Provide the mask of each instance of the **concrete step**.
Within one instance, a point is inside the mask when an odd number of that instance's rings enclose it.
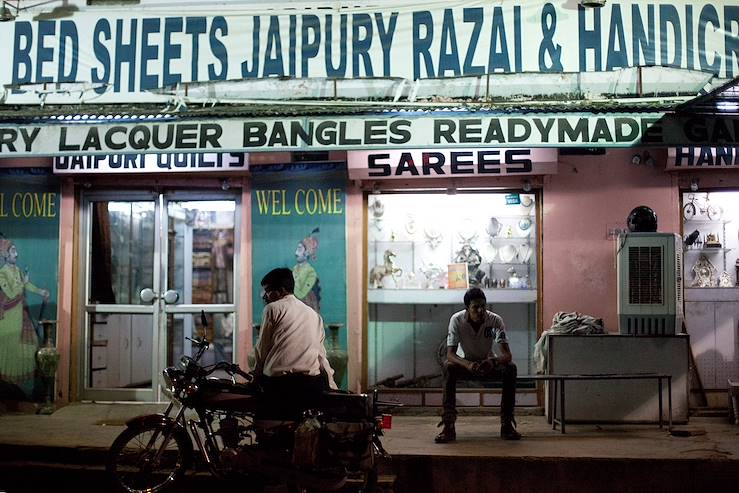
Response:
[[[690,417],[728,417],[729,413],[727,408],[698,407],[696,408],[690,408]]]

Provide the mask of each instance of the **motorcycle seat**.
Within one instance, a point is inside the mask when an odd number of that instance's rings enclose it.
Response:
[[[334,391],[323,391],[320,408],[323,412],[337,419],[352,421],[359,420],[363,420],[372,417],[372,406],[370,397],[366,394],[359,394],[343,391]]]

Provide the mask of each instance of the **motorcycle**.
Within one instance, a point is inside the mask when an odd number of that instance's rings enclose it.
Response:
[[[248,479],[251,485],[286,484],[291,491],[335,491],[350,485],[365,493],[376,490],[378,459],[390,459],[381,442],[382,430],[391,427],[392,415],[380,413],[381,408],[396,405],[378,401],[376,390],[372,395],[335,391],[324,392],[316,409],[307,410],[299,420],[270,419],[262,409],[262,392],[251,373],[243,371],[237,364],[221,362],[208,366],[200,365],[200,359],[210,344],[206,338],[189,339],[196,350],[195,357],[183,355],[178,364],[163,370],[163,379],[170,402],[163,413],[139,416],[128,421],[125,429],[114,441],[109,450],[106,469],[119,489],[129,493],[157,492],[176,487],[198,458],[215,477],[223,479]],[[203,326],[207,325],[205,314],[201,313]]]

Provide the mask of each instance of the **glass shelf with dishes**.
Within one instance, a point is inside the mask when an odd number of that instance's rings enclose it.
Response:
[[[447,207],[444,213],[438,213],[438,203],[420,204],[427,197],[418,197],[404,202],[394,195],[372,195],[369,200],[368,245],[368,290],[428,290],[447,289],[459,286],[475,286],[485,289],[536,289],[536,229],[533,199],[528,206],[518,205],[496,204],[497,197],[483,201],[475,200],[480,194],[469,194],[470,204],[466,207]],[[460,194],[456,197],[444,196],[448,200],[454,201],[466,199]],[[479,203],[490,203],[489,211],[481,208]],[[466,263],[467,271],[459,267]],[[520,214],[513,210],[523,210]]]
[[[713,287],[732,287],[737,283],[737,279],[732,279],[736,254],[732,253],[738,246],[737,228],[733,219],[734,208],[722,203],[720,194],[710,193],[685,193],[683,197],[683,233],[684,270],[685,288],[696,287],[700,288]]]

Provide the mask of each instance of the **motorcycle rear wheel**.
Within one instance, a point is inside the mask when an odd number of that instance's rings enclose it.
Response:
[[[190,463],[189,444],[181,434],[173,433],[172,427],[159,423],[127,428],[116,438],[110,449],[106,466],[108,472],[120,490],[129,493],[160,492],[170,488],[180,480]]]

